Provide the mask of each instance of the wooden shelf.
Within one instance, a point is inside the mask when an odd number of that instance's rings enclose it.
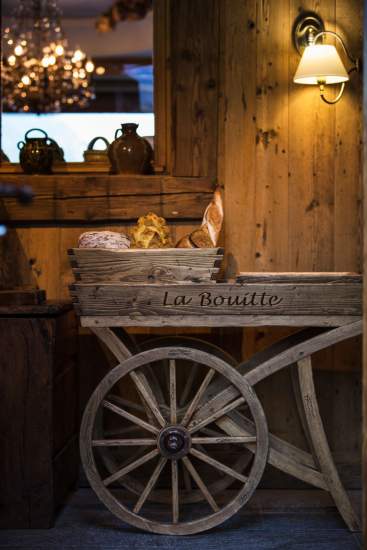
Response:
[[[96,174],[66,174],[40,175],[8,174],[1,173],[0,182],[17,185],[29,185],[36,196],[30,205],[19,204],[15,199],[3,199],[2,219],[10,225],[24,224],[28,222],[46,223],[57,222],[118,222],[135,221],[135,219],[151,210],[169,220],[198,220],[202,218],[204,211],[212,196],[214,185],[212,178],[198,177],[175,177],[163,175],[135,176]]]

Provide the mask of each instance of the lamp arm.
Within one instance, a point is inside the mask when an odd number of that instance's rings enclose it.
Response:
[[[353,58],[349,52],[342,38],[336,33],[332,31],[328,31],[324,30],[315,35],[313,43],[316,44],[316,41],[324,35],[328,35],[332,36],[339,41],[344,51],[344,52],[350,61],[353,65],[353,70],[358,70],[358,59]]]
[[[341,98],[343,94],[345,86],[345,82],[342,82],[341,87],[339,92],[335,98],[331,100],[326,98],[324,94],[324,84],[322,83],[319,84],[320,90],[320,96],[323,101],[328,104],[334,104],[338,102]]]

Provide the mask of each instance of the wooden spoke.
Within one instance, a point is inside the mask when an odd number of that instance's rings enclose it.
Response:
[[[205,484],[202,480],[199,474],[187,456],[183,457],[182,461],[196,483],[198,487],[209,504],[214,512],[218,512],[219,508],[214,499],[207,488]]]
[[[191,418],[197,407],[204,393],[211,381],[215,373],[215,369],[209,369],[203,381],[195,395],[189,406],[181,423],[185,426],[190,422]]]
[[[133,510],[134,513],[139,513],[146,500],[154,487],[167,461],[166,457],[161,457],[156,467],[143,492],[140,496]]]
[[[245,483],[247,482],[248,478],[237,472],[231,468],[214,459],[206,454],[199,451],[197,449],[191,448],[190,453],[197,458],[208,464],[212,466],[223,473],[228,475]]]
[[[124,475],[137,468],[143,464],[147,462],[159,454],[158,449],[154,449],[145,455],[124,467],[119,470],[113,474],[104,479],[103,482],[104,486],[108,486],[108,485],[124,476]]]
[[[221,409],[217,410],[197,424],[192,424],[188,426],[189,432],[193,433],[198,431],[207,425],[211,423],[225,415],[230,411],[237,407],[245,401],[244,397],[240,397],[234,401]]]
[[[190,372],[185,382],[185,383],[179,402],[180,407],[183,407],[186,403],[193,385],[198,369],[198,363],[194,361],[191,366]]]
[[[126,408],[129,408],[138,412],[143,413],[145,410],[143,406],[139,404],[126,399],[114,394],[109,394],[107,398],[110,402],[111,401],[116,404]]]
[[[255,436],[244,437],[238,436],[240,437],[234,437],[225,436],[221,437],[196,437],[192,438],[192,444],[200,444],[204,445],[211,444],[234,444],[255,443],[257,439]]]
[[[156,445],[156,439],[103,439],[99,440],[92,440],[92,447],[104,447],[133,446],[143,446]]]
[[[178,477],[178,465],[177,460],[172,460],[171,463],[172,492],[172,511],[173,523],[178,523],[179,517],[179,500]]]
[[[177,408],[176,385],[176,361],[171,359],[169,362],[169,383],[170,405],[170,420],[171,424],[177,424]]]
[[[156,400],[148,382],[144,374],[140,372],[130,372],[130,377],[134,382],[138,391],[141,396],[143,400],[147,405],[160,426],[163,427],[166,425],[165,419],[163,417],[160,411]]]
[[[125,418],[133,423],[138,425],[148,431],[158,434],[159,430],[156,427],[149,424],[140,418],[130,413],[108,401],[104,400],[103,402],[103,406],[108,409]]]

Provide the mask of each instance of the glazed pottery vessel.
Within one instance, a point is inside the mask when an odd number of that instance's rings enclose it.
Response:
[[[121,129],[118,129],[115,134],[115,139],[108,148],[108,155],[111,165],[111,173],[116,174],[147,174],[152,172],[153,149],[148,141],[137,134],[138,124],[132,123],[121,124]],[[121,136],[117,138],[118,132],[122,132]]]
[[[20,153],[19,157],[21,166],[24,172],[28,174],[50,174],[52,171],[52,166],[54,158],[54,147],[49,144],[49,139],[46,133],[40,129],[30,129],[25,135],[25,142],[21,141],[17,144]],[[45,137],[36,137],[30,138],[29,135],[32,131],[37,131],[42,133]]]

